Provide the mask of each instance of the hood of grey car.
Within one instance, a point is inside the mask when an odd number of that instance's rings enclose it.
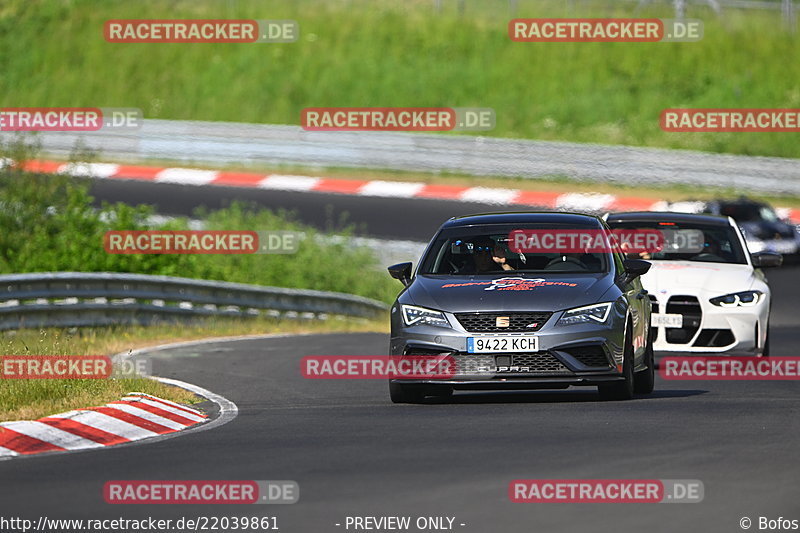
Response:
[[[407,294],[415,305],[450,312],[501,311],[557,311],[599,302],[614,282],[613,274],[579,274],[569,273],[562,275],[549,274],[542,276],[532,274],[520,275],[480,275],[460,277],[450,276],[418,275],[408,289]]]

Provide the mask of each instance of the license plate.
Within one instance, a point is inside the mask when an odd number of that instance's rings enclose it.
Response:
[[[680,314],[651,314],[651,326],[658,327],[679,328],[683,327],[683,316]]]
[[[538,351],[538,337],[534,336],[488,336],[484,337],[467,337],[467,353],[518,352],[534,352]]]

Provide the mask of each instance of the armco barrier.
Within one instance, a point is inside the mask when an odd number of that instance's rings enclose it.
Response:
[[[111,273],[52,272],[8,275],[0,276],[0,330],[43,327],[99,326],[119,324],[134,324],[145,325],[214,316],[243,317],[262,316],[292,318],[324,318],[331,315],[339,315],[368,318],[377,316],[387,309],[386,304],[366,298],[342,293],[271,287],[163,276]]]

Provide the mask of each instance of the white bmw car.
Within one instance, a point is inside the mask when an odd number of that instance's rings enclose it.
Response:
[[[612,230],[659,230],[665,237],[658,250],[639,251],[630,255],[650,261],[653,267],[641,278],[652,304],[652,330],[655,352],[697,352],[769,356],[769,323],[771,296],[769,287],[761,268],[779,266],[783,260],[780,254],[765,252],[750,254],[740,229],[730,217],[663,212],[637,212],[607,215],[606,220]]]

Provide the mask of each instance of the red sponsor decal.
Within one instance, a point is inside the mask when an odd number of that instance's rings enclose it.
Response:
[[[0,131],[97,131],[103,127],[103,114],[101,108],[89,107],[85,108],[75,107],[7,107],[0,109]]]
[[[529,19],[512,19],[508,25],[508,33],[511,40],[519,42],[658,42],[664,38],[664,23],[659,19],[605,18],[531,18]]]
[[[663,501],[664,496],[664,486],[660,480],[597,480],[563,479],[545,480],[521,479],[510,482],[508,491],[510,500],[516,503],[656,503]]]
[[[105,502],[109,504],[251,504],[256,503],[259,497],[259,487],[257,481],[182,481],[160,480],[152,481],[140,480],[130,481],[109,481],[105,483],[103,493]]]
[[[107,42],[114,43],[255,43],[259,38],[259,28],[258,21],[250,19],[227,20],[223,19],[188,19],[184,20],[166,19],[135,20],[129,19],[113,19],[105,22],[104,27],[104,37]]]
[[[303,358],[301,362],[301,370],[303,377],[310,379],[445,379],[452,378],[456,372],[456,362],[450,355],[434,355],[428,356],[410,355],[408,356],[308,356]]]
[[[301,125],[305,130],[316,131],[451,131],[457,126],[457,115],[455,110],[451,108],[395,107],[346,107],[332,107],[304,108],[301,113]]]
[[[131,231],[108,231],[104,236],[104,247],[107,253],[114,254],[250,254],[255,253],[260,249],[258,232],[253,231],[225,231],[221,230],[205,231],[182,230],[178,231],[159,231],[155,230]]]
[[[543,278],[522,278],[508,277],[488,281],[455,283],[449,283],[443,284],[441,288],[467,287],[470,286],[485,286],[484,290],[519,290],[526,291],[533,290],[539,287],[548,286],[571,287],[576,287],[577,283],[558,281],[548,281]]]
[[[113,368],[112,362],[108,356],[70,356],[66,355],[54,356],[9,356],[0,357],[0,377],[4,379],[106,379],[111,375]]]
[[[682,357],[674,356],[668,356],[660,360],[659,367],[659,373],[662,378],[670,380],[800,380],[800,357],[761,358],[755,357],[709,356]]]
[[[698,109],[677,108],[663,110],[660,116],[660,126],[662,130],[669,132],[800,132],[800,109],[734,109],[714,108]]]

